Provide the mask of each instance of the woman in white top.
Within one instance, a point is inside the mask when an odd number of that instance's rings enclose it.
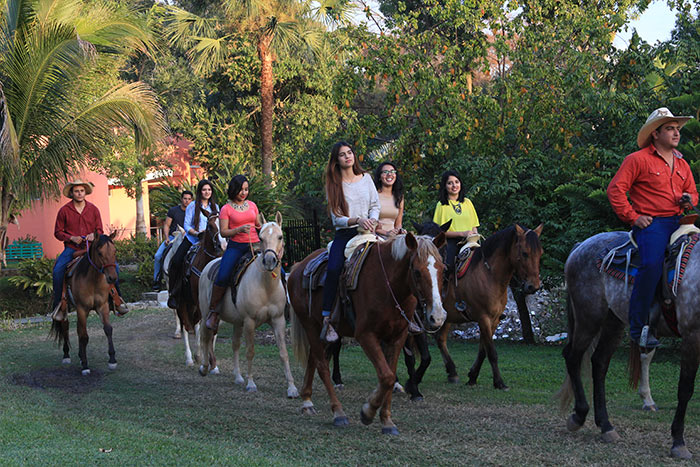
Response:
[[[402,227],[402,222],[404,211],[403,182],[394,163],[386,161],[380,164],[376,169],[374,173],[374,182],[378,192],[380,205],[379,223],[375,231],[379,235],[385,238],[406,232]]]
[[[376,226],[380,210],[378,194],[370,175],[365,173],[349,144],[341,141],[333,145],[326,169],[326,192],[328,207],[335,230],[335,234],[329,255],[326,279],[324,284],[322,313],[323,319],[323,327],[320,338],[329,342],[335,342],[339,337],[330,323],[330,315],[335,301],[338,283],[345,259],[344,250],[349,240],[356,235],[358,227],[372,231]]]

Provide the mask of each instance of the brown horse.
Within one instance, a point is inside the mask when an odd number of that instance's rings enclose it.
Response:
[[[357,289],[349,294],[352,301],[355,317],[354,329],[346,319],[341,320],[336,329],[341,336],[352,336],[358,341],[377,372],[379,383],[359,412],[363,424],[370,424],[379,409],[383,434],[399,434],[391,418],[392,389],[396,378],[397,361],[408,332],[408,323],[413,317],[417,303],[425,314],[423,320],[430,328],[437,329],[443,324],[445,317],[440,291],[444,266],[437,248],[444,243],[444,233],[433,240],[427,237],[414,237],[411,233],[395,237],[387,242],[373,244],[360,274]],[[307,263],[323,250],[318,250],[294,267],[289,278],[289,294],[294,312],[292,316],[292,343],[297,359],[307,364],[301,396],[303,401],[302,414],[316,414],[311,398],[314,375],[317,370],[330,397],[335,426],[343,426],[349,423],[331,381],[323,344],[319,337],[322,325],[321,310],[322,288],[314,290],[309,304],[309,293],[302,287],[303,272]]]
[[[187,366],[194,365],[193,356],[189,342],[189,333],[195,332],[195,340],[198,347],[200,341],[199,330],[202,314],[199,305],[199,278],[206,265],[215,258],[222,256],[226,244],[220,234],[219,225],[219,214],[201,210],[207,218],[207,227],[200,235],[199,249],[191,261],[191,273],[183,287],[183,299],[178,301],[178,305],[176,309],[177,316],[183,329],[186,361]],[[214,374],[218,374],[219,369],[215,367],[210,371]],[[198,351],[195,355],[200,355]]]
[[[93,237],[97,240],[88,243],[86,252],[72,269],[72,275],[67,280],[71,298],[77,312],[77,331],[79,338],[79,355],[82,366],[82,375],[90,375],[87,358],[87,347],[89,338],[87,331],[87,318],[90,310],[95,310],[101,317],[103,324],[103,329],[108,340],[109,369],[116,369],[117,365],[112,337],[112,327],[109,321],[109,297],[111,288],[118,278],[116,266],[116,249],[113,242],[116,232],[108,236],[95,233]],[[69,334],[69,321],[65,320],[53,320],[51,334],[63,348],[64,355],[62,363],[67,364],[71,362],[69,352],[70,347]]]
[[[455,287],[454,281],[450,281],[445,300],[445,308],[447,312],[447,321],[436,337],[448,375],[448,381],[455,383],[459,381],[454,363],[447,349],[447,338],[451,324],[473,322],[478,323],[480,331],[480,342],[478,355],[469,372],[468,385],[475,385],[484,360],[487,355],[492,368],[494,388],[507,389],[499,370],[497,353],[493,341],[493,335],[499,323],[507,301],[507,289],[514,275],[522,281],[522,288],[525,293],[532,293],[540,287],[539,269],[541,256],[543,252],[539,237],[543,228],[542,224],[533,230],[523,228],[516,224],[489,236],[474,253],[470,265]],[[458,303],[464,311],[458,311]]]

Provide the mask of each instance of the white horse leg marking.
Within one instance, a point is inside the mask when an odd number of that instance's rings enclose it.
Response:
[[[271,322],[274,332],[276,341],[279,351],[279,355],[282,362],[286,380],[288,385],[287,392],[287,398],[295,398],[299,396],[298,391],[294,383],[293,377],[291,372],[288,353],[286,347],[286,337],[285,333],[286,323],[283,314]]]
[[[181,323],[177,314],[177,311],[174,311],[175,319],[175,329],[173,334],[173,338],[178,339],[182,338],[181,329]]]
[[[64,365],[68,365],[71,364],[71,359],[69,358],[63,358],[62,360],[62,364]]]
[[[651,395],[649,381],[650,371],[650,364],[655,353],[655,349],[648,353],[641,353],[640,357],[641,361],[641,371],[638,392],[643,401],[643,410],[652,411],[656,411],[657,407]]]
[[[234,380],[235,384],[242,385],[245,381],[241,374],[240,369],[240,347],[242,334],[243,330],[243,326],[239,323],[240,324],[234,324],[234,331],[232,340],[232,344],[234,369]]]
[[[108,369],[111,370],[116,370],[117,366],[117,363],[108,363]]]
[[[187,366],[192,366],[195,364],[194,363],[190,346],[189,341],[189,334],[186,329],[185,331],[184,329],[184,339],[186,363]]]

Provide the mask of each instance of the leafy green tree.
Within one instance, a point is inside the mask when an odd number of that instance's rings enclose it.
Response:
[[[62,182],[79,167],[108,153],[115,128],[121,127],[133,130],[137,147],[145,147],[159,140],[164,132],[164,122],[155,96],[144,83],[122,83],[105,90],[103,72],[110,60],[135,51],[147,53],[152,49],[152,40],[147,30],[132,12],[113,4],[85,3],[74,0],[5,0],[0,11],[0,152],[0,249],[11,216],[34,199],[57,195]]]

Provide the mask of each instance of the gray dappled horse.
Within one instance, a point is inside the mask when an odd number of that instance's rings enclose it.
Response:
[[[567,428],[571,431],[576,431],[583,425],[589,409],[581,379],[581,365],[584,355],[591,353],[595,423],[601,430],[603,441],[613,442],[620,438],[609,420],[605,400],[605,378],[611,357],[622,338],[628,319],[628,309],[632,286],[599,270],[597,260],[606,247],[622,244],[628,237],[628,232],[609,232],[592,236],[574,248],[565,263],[565,276],[568,294],[568,315],[569,327],[568,342],[563,351],[567,369],[567,377],[559,394],[562,407],[567,406],[573,393],[575,399],[574,410],[567,422]],[[679,330],[682,337],[681,352],[681,369],[678,387],[678,402],[671,429],[673,441],[671,452],[672,457],[690,458],[691,454],[684,444],[684,421],[687,405],[694,391],[694,384],[700,356],[700,253],[693,249],[688,259],[683,280],[678,286],[675,307]],[[674,335],[663,319],[659,319],[657,334],[664,337]],[[631,351],[638,352],[639,348],[634,344]]]

